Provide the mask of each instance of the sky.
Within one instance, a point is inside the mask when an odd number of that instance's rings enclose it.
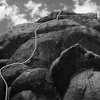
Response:
[[[6,32],[9,28],[10,27],[16,26],[20,24],[28,23],[32,23],[36,22],[39,18],[46,16],[49,14],[51,13],[49,12],[63,10],[71,11],[77,13],[97,13],[98,17],[100,16],[100,0],[0,0],[0,33],[2,33]]]

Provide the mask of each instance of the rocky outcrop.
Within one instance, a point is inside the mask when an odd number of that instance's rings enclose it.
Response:
[[[19,25],[13,28],[4,34],[0,36],[0,68],[4,67],[1,72],[8,85],[9,89],[8,90],[8,94],[9,100],[45,100],[71,100],[69,99],[75,100],[79,100],[83,99],[85,100],[100,99],[99,94],[99,83],[100,59],[100,25],[100,21],[95,14],[81,14],[69,13],[65,11],[62,11],[57,21],[56,19],[58,12],[54,12],[49,15],[49,16],[42,18],[35,23]],[[0,99],[4,100],[6,91],[4,81],[1,77],[0,79]],[[36,31],[38,35],[37,40],[37,46],[36,50],[33,55],[33,52],[35,48],[35,33]],[[89,86],[91,85],[88,79],[92,79],[93,83],[91,87],[93,88],[92,92],[91,91]],[[89,75],[86,75],[87,71]],[[85,81],[87,83],[84,85]],[[88,95],[89,92],[89,97]]]
[[[91,14],[93,13],[85,14],[77,14],[72,12],[62,11],[59,17],[58,18],[59,20],[64,19],[70,19],[77,22],[78,23],[82,25],[89,26],[90,27],[94,27],[99,26],[100,28],[100,22],[98,18],[97,19],[97,14]],[[59,12],[53,12],[47,16],[42,18],[37,21],[39,23],[43,23],[47,21],[50,21],[56,19],[57,16]]]
[[[87,50],[92,51],[97,54],[100,54],[100,36],[99,32],[91,28],[88,28],[84,26],[68,26],[66,29],[58,31],[52,32],[47,33],[49,34],[40,35],[38,38],[37,50],[35,52],[32,58],[26,63],[27,65],[33,67],[31,68],[42,67],[49,68],[50,64],[58,57],[59,57],[60,53],[64,50],[77,43],[81,44],[81,45],[87,49]],[[25,43],[14,53],[10,59],[9,63],[20,62],[22,62],[28,59],[32,53],[32,52],[34,49],[34,44],[35,46],[34,39],[30,39],[29,41]]]
[[[69,22],[71,23],[68,25],[72,26],[71,25],[75,26],[80,25],[74,21],[75,22],[68,20],[62,20],[60,21],[56,21],[47,23],[43,23],[43,25],[37,24],[38,23],[33,24],[25,25],[19,27],[15,27],[11,30],[4,34],[0,36],[0,53],[1,51],[0,56],[0,60],[1,58],[3,59],[7,59],[11,57],[11,56],[21,45],[22,44],[24,43],[33,37],[34,37],[34,33],[36,28],[40,25],[40,26],[37,31],[37,34],[42,34],[47,33],[52,31],[52,32],[57,30],[61,30],[66,28]]]
[[[56,23],[56,22],[52,22],[52,23],[50,23],[51,25],[50,26],[46,28],[46,27],[42,28],[41,27],[43,27],[42,25],[39,30],[41,30],[41,29],[47,29],[48,30],[48,28],[51,29],[49,31],[52,30],[53,31],[52,27],[55,29],[55,31],[58,30],[60,31],[59,29],[61,29],[63,27],[63,28],[66,28],[66,27],[74,27],[74,26],[79,26],[79,24],[76,23],[76,22],[73,22],[71,20],[67,20],[67,21],[59,21],[60,24],[57,24],[58,22]],[[44,37],[42,35],[39,35],[40,38],[39,38],[40,42],[44,41],[45,38],[47,40],[46,37],[48,37],[48,38],[52,38],[53,35],[52,33],[54,33],[54,32],[52,32],[49,34],[46,33],[46,35],[44,35]],[[30,42],[28,42],[29,44],[28,44],[29,45],[27,48],[29,47],[30,48],[30,50],[28,51],[28,56],[30,56],[30,52],[32,53],[31,51],[33,51],[34,48],[34,39],[31,39],[29,41],[31,41],[31,43]],[[27,54],[27,52],[23,52]],[[29,58],[29,57],[26,57],[26,58]],[[32,46],[30,47],[30,45]],[[26,46],[24,46],[25,48]],[[62,32],[63,32],[63,29]],[[31,48],[33,48],[31,49]],[[54,23],[55,23],[55,24]],[[53,25],[53,26],[52,26]],[[52,26],[52,27],[51,26]],[[64,27],[65,26],[65,27]],[[50,28],[51,27],[51,28]],[[60,32],[59,32],[60,33]],[[56,33],[57,34],[57,33]],[[51,35],[52,34],[52,35]],[[49,36],[48,35],[49,35]],[[51,35],[51,36],[50,36]],[[50,36],[50,37],[49,36]],[[42,39],[43,38],[43,39]]]
[[[80,14],[70,13],[63,11],[62,12],[60,16],[59,15],[59,20],[57,21],[52,21],[52,19],[56,19],[58,12],[54,12],[49,15],[49,16],[42,18],[36,23],[32,24],[34,23],[28,24],[20,25],[16,27],[14,27],[7,32],[0,36],[0,59],[9,59],[11,56],[20,46],[31,38],[34,37],[34,32],[36,28],[40,25],[40,27],[37,31],[38,34],[42,34],[55,31],[62,30],[69,26],[67,25],[68,23],[73,25],[73,21],[75,26],[81,24],[79,25],[83,25],[86,26],[91,27],[99,31],[100,31],[100,23],[99,18],[98,20],[95,14]],[[42,25],[39,24],[43,23],[42,24]],[[71,22],[72,20],[72,24]]]
[[[58,20],[65,19],[70,19],[74,21],[75,21],[81,25],[83,25],[94,28],[95,29],[100,32],[100,20],[98,17],[97,19],[97,14],[91,14],[93,13],[85,14],[78,14],[71,12],[62,11],[59,17],[58,16]],[[37,23],[43,23],[47,21],[51,21],[55,19],[56,19],[57,16],[59,12],[53,12],[47,16],[42,18],[37,21]]]

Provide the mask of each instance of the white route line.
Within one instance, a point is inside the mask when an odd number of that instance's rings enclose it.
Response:
[[[2,71],[3,69],[16,64],[22,64],[23,65],[31,59],[35,52],[37,48],[37,31],[41,25],[42,25],[49,22],[55,21],[57,21],[59,17],[59,15],[60,15],[62,11],[61,10],[58,14],[56,19],[48,21],[48,22],[45,22],[39,25],[35,30],[35,47],[30,57],[25,61],[20,63],[18,62],[7,65],[3,66],[0,70],[0,75],[4,82],[6,86],[6,89],[5,100],[7,100],[8,92],[8,87],[7,83],[2,74]]]
[[[62,11],[61,10],[58,14],[56,19],[46,22],[43,23],[38,26],[35,30],[35,47],[33,52],[29,58],[30,59],[25,60],[27,61],[21,62],[25,64],[27,62],[31,59],[35,52],[37,48],[37,31],[40,26],[49,22],[49,23],[53,21],[57,21],[59,17],[59,15],[60,15]]]

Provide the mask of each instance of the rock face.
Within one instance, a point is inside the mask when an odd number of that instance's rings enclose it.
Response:
[[[72,79],[69,86],[68,90],[66,92],[63,100],[99,100],[100,98],[100,72],[98,71],[89,70],[85,71],[78,73],[79,74],[72,78]]]
[[[71,13],[64,11],[63,10],[59,16],[57,21],[56,18],[59,12],[54,12],[47,16],[42,18],[35,23],[25,24],[14,27],[7,32],[1,35],[0,36],[0,68],[4,67],[4,68],[1,72],[8,85],[9,88],[8,93],[9,100],[45,100],[83,100],[100,100],[99,93],[99,87],[100,57],[100,19],[98,19],[96,14],[79,14]],[[4,82],[2,78],[0,78],[0,99],[4,100],[6,91]],[[89,78],[92,78],[93,82],[92,86],[93,90],[93,92],[91,92],[90,88],[90,84],[88,80],[88,76],[84,77],[86,72],[90,72],[95,74],[89,74]],[[36,50],[33,55],[33,53],[36,44],[35,39],[35,31],[37,34],[37,45]],[[84,86],[84,84],[86,80],[86,84]],[[94,90],[94,86],[96,87]],[[77,86],[75,85],[80,84]],[[7,65],[6,67],[4,66]],[[97,96],[94,95],[96,94]]]
[[[100,54],[100,36],[99,32],[98,32],[91,28],[88,28],[84,26],[69,26],[69,29],[68,27],[64,30],[57,31],[48,33],[49,34],[41,35],[40,36],[38,39],[37,49],[34,54],[32,58],[31,58],[29,62],[27,62],[27,65],[32,67],[33,68],[40,67],[40,68],[42,67],[49,68],[49,67],[54,60],[58,57],[59,57],[60,53],[64,50],[77,43],[81,44],[82,46],[91,51],[92,51],[97,54]],[[28,59],[32,53],[32,52],[34,49],[34,44],[35,46],[34,39],[32,39],[30,40],[24,44],[14,53],[10,59],[9,63],[20,62],[22,62]]]
[[[81,46],[77,44],[73,46],[62,52],[59,58],[56,59],[51,66],[51,70],[54,83],[57,88],[57,89],[62,96],[63,96],[64,93],[67,88],[68,88],[70,80],[71,80],[71,78],[73,75],[81,70],[89,69],[94,68],[100,70],[100,64],[99,60],[100,62],[100,57],[95,54],[91,53],[93,52],[88,51],[84,48]]]

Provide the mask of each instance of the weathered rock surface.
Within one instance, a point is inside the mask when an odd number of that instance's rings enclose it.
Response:
[[[56,22],[53,22],[49,24],[53,24],[50,26],[48,27],[47,28],[50,28],[51,27],[51,30],[54,30],[52,28],[54,28],[56,32],[56,30],[58,30],[65,26],[65,29],[66,27],[74,27],[74,26],[79,26],[79,24],[76,23],[77,23],[70,20],[67,20],[67,21],[59,21],[59,24],[56,24]],[[54,38],[52,37],[53,35],[52,33],[54,33],[54,32],[51,32],[50,34],[44,35],[44,37],[41,36],[41,35],[39,37],[41,37],[39,39],[40,42],[43,42],[45,39],[47,40],[46,38]],[[27,47],[25,45],[24,47],[28,48],[29,47],[30,49],[28,53],[28,56],[30,56],[31,55],[30,52],[32,53],[31,51],[33,51],[34,48],[33,46],[34,45],[34,39],[31,39],[32,40],[30,44],[28,44],[29,46]],[[46,29],[46,27],[45,28],[42,28],[42,29]],[[27,52],[24,52],[25,53],[27,54]],[[57,27],[55,28],[56,25]],[[47,36],[49,35],[50,37]],[[54,25],[53,27],[52,25]],[[31,44],[32,46],[30,46]],[[62,30],[63,33],[63,30]],[[29,57],[26,57],[29,58]],[[61,27],[61,26],[63,26]],[[31,49],[32,48],[32,50]],[[42,27],[43,27],[43,26]],[[52,26],[52,27],[51,26]],[[40,29],[41,30],[41,29]],[[60,32],[59,33],[60,33]],[[57,34],[57,33],[56,33]],[[51,35],[52,34],[52,35]],[[43,38],[43,39],[42,39]],[[29,40],[30,41],[30,40]],[[29,43],[29,42],[28,42]],[[23,53],[23,52],[22,52]]]
[[[97,19],[97,14],[91,14],[93,13],[87,14],[78,14],[71,12],[73,13],[69,12],[63,11],[62,12],[58,18],[58,20],[65,19],[70,19],[74,21],[75,21],[81,25],[85,25],[86,26],[91,27],[99,31],[100,33],[100,20],[98,17]],[[53,12],[47,16],[42,18],[37,21],[39,23],[43,23],[47,21],[50,21],[56,19],[57,16],[59,12]]]
[[[57,97],[57,95],[56,90],[54,86],[53,85],[52,79],[50,73],[47,69],[41,68],[36,68],[38,69],[28,70],[26,71],[19,76],[13,83],[11,87],[10,98],[14,97],[16,94],[24,90],[24,91],[26,90],[30,90],[34,93],[35,93],[36,96],[40,96],[43,95],[47,97],[48,99],[49,100],[54,100],[52,99]]]
[[[98,56],[95,54],[91,52],[86,50],[86,49],[81,46],[77,44],[73,46],[62,52],[59,58],[56,59],[53,63],[51,67],[52,76],[54,83],[54,84],[57,88],[57,89],[62,96],[63,96],[63,95],[67,89],[69,85],[69,83],[71,79],[71,78],[73,75],[81,70],[89,69],[94,68],[98,70],[100,70],[100,56]]]
[[[81,44],[82,46],[91,51],[92,51],[97,54],[100,54],[100,33],[97,31],[91,28],[88,28],[84,26],[70,26],[66,28],[66,29],[58,31],[52,32],[47,33],[49,34],[40,35],[38,38],[37,50],[35,52],[33,56],[30,60],[31,61],[27,62],[27,65],[33,67],[31,68],[42,67],[49,68],[50,64],[58,57],[59,57],[60,53],[64,50],[77,43]],[[34,49],[34,44],[35,46],[34,39],[30,39],[30,40],[22,45],[13,55],[10,59],[9,63],[18,62],[22,62],[28,59],[32,53],[32,52]]]
[[[72,78],[72,79],[69,86],[68,91],[67,89],[63,100],[99,100],[100,98],[100,71],[86,70],[88,71],[85,71],[78,73],[79,74]]]

